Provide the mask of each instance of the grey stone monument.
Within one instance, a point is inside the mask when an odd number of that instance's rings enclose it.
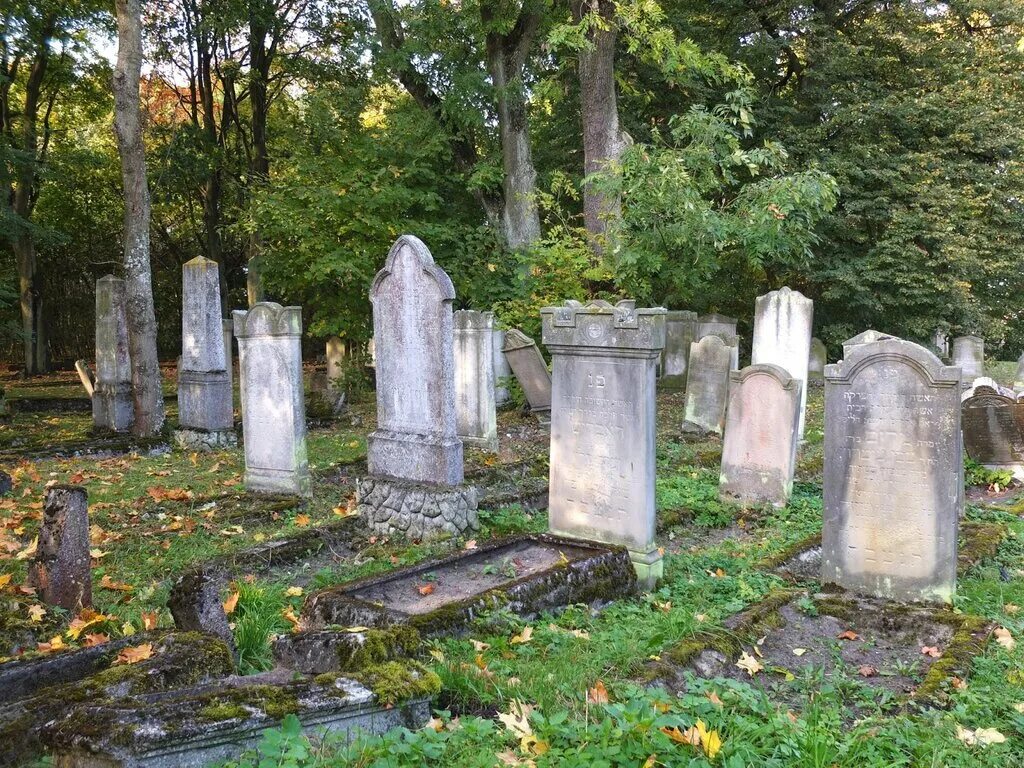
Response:
[[[284,307],[274,302],[260,302],[247,311],[233,311],[235,336],[239,347],[239,372],[245,458],[245,484],[247,489],[257,492],[311,495],[306,448],[306,430],[301,348],[302,320],[300,307]]]
[[[524,392],[532,412],[543,414],[550,412],[552,395],[551,375],[541,353],[534,340],[527,336],[517,329],[506,330],[503,352],[510,367]]]
[[[1017,368],[1014,379],[1014,389],[1019,391],[1024,389],[1024,354],[1022,354],[1018,360]]]
[[[665,343],[664,309],[636,309],[633,301],[621,301],[615,306],[601,300],[585,305],[571,301],[560,307],[542,308],[543,342],[553,355],[552,428],[550,450],[549,523],[552,533],[625,546],[629,551],[641,584],[649,590],[662,575],[664,561],[655,544],[655,469],[656,365]]]
[[[1024,402],[1018,402],[1014,393],[1000,388],[993,380],[983,377],[976,380],[971,388],[963,395],[961,417],[964,446],[969,458],[990,469],[1010,471],[1018,479],[1024,479]]]
[[[695,342],[709,335],[718,335],[724,338],[729,337],[735,337],[737,334],[737,319],[720,314],[713,313],[700,316],[697,321],[697,333]]]
[[[948,333],[944,330],[939,328],[934,331],[932,344],[934,349],[941,358],[945,358],[949,357],[949,342]]]
[[[182,353],[179,364],[178,385],[179,428],[175,432],[175,441],[186,449],[212,449],[235,445],[237,441],[234,425],[232,387],[225,357],[224,332],[220,306],[219,266],[216,262],[199,256],[183,265],[183,294]]]
[[[984,375],[984,340],[977,336],[970,335],[955,338],[953,342],[952,355],[952,364],[961,367],[963,381],[966,383]]]
[[[889,334],[871,329],[869,329],[843,342],[843,354],[844,358],[849,356],[852,352],[854,347],[861,345],[883,340],[897,338]]]
[[[766,502],[783,507],[790,497],[797,454],[801,382],[778,365],[756,364],[730,374],[729,400],[723,444],[719,490],[722,499],[757,504]]]
[[[438,533],[458,534],[478,527],[475,489],[463,486],[463,446],[457,435],[455,393],[453,301],[456,293],[449,277],[435,262],[426,245],[414,236],[404,235],[395,242],[371,287],[376,358],[377,429],[368,436],[368,476],[357,481],[358,512],[371,528],[380,533],[398,532],[414,539]]]
[[[91,565],[87,493],[81,485],[55,485],[46,490],[36,553],[30,565],[27,582],[38,590],[41,600],[50,605],[56,605],[74,613],[91,606]]]
[[[730,372],[733,368],[733,347],[727,346],[720,336],[710,335],[691,345],[684,409],[683,431],[709,432],[721,435],[723,430],[728,399],[729,380]]]
[[[803,437],[805,422],[806,394],[813,319],[813,301],[799,292],[785,287],[756,298],[752,351],[752,364],[777,364],[800,382],[801,400],[799,435]]]
[[[229,386],[232,390],[232,400],[233,402],[234,368],[233,341],[234,337],[233,332],[234,328],[232,319],[222,319],[222,330],[224,347],[225,367],[227,374]]]
[[[500,407],[508,403],[510,396],[508,385],[509,379],[514,375],[505,357],[504,350],[506,331],[502,329],[494,329],[493,334],[492,350],[494,355],[495,399],[496,406]]]
[[[483,312],[472,310],[461,310],[454,313],[454,355],[457,435],[464,444],[494,452],[498,450],[496,414],[494,368],[494,316],[492,312]]]
[[[659,383],[664,389],[677,390],[685,388],[687,368],[691,344],[697,340],[698,319],[696,312],[686,311],[667,311],[666,316],[666,342],[662,357],[661,376]]]
[[[327,341],[325,347],[325,355],[327,370],[327,376],[328,382],[332,383],[340,381],[343,377],[344,362],[346,353],[346,348],[345,343],[339,336],[331,336]]]
[[[99,279],[96,286],[96,379],[92,402],[94,424],[96,428],[121,432],[128,431],[133,423],[134,412],[132,396],[131,373],[125,305],[125,282],[111,274]]]
[[[843,361],[825,367],[824,511],[822,581],[888,599],[949,602],[956,587],[958,520],[963,511],[964,485],[960,415],[961,370],[956,366],[946,366],[926,348],[894,337],[852,346]]]
[[[807,383],[809,387],[824,387],[824,368],[827,363],[827,349],[824,343],[818,338],[811,338],[811,344],[808,365],[808,381]]]

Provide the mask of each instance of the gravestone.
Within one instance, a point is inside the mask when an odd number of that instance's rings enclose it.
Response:
[[[95,389],[95,375],[89,366],[87,360],[81,359],[75,362],[75,369],[82,385],[90,399],[93,397]]]
[[[964,393],[961,416],[964,447],[969,457],[989,469],[1010,471],[1018,479],[1024,479],[1024,402],[1018,402],[1014,393],[1003,390],[995,382],[984,378],[976,380],[970,390]]]
[[[728,347],[719,336],[709,335],[692,344],[689,360],[682,430],[689,432],[709,432],[721,435],[723,430],[728,397],[730,371],[733,370],[733,347]]]
[[[1024,354],[1022,354],[1018,361],[1017,367],[1014,379],[1014,389],[1018,390],[1024,390]]]
[[[122,432],[131,429],[134,413],[132,397],[131,372],[125,304],[125,282],[111,274],[97,280],[96,291],[96,381],[92,399],[94,424],[96,428]]]
[[[508,385],[513,374],[504,353],[506,331],[502,329],[494,329],[493,334],[492,348],[493,354],[493,363],[495,383],[495,406],[500,407],[508,403],[510,396]]]
[[[864,344],[854,344],[843,361],[825,367],[824,520],[822,547],[822,581],[852,590],[890,599],[950,602],[956,586],[958,520],[963,511],[964,485],[960,415],[961,370],[956,366],[946,366],[926,348],[900,339],[888,338]]]
[[[345,343],[339,336],[331,336],[327,341],[325,347],[325,356],[327,368],[327,378],[330,383],[338,382],[343,379],[344,363],[346,351]]]
[[[697,341],[709,335],[718,335],[724,338],[737,336],[737,319],[720,314],[712,313],[699,316],[697,323],[697,334],[694,340]]]
[[[936,329],[933,335],[933,339],[932,341],[934,349],[940,358],[945,358],[949,357],[949,340],[948,335],[943,329]]]
[[[46,490],[36,552],[29,568],[27,583],[38,591],[41,600],[46,604],[59,606],[73,613],[91,607],[91,567],[87,491],[84,487],[76,485],[55,485]]]
[[[168,600],[168,606],[177,629],[182,632],[199,632],[219,637],[235,655],[234,637],[222,601],[228,587],[228,575],[225,570],[206,566],[197,566],[178,577],[172,586]]]
[[[224,347],[225,365],[225,369],[227,373],[229,387],[232,391],[232,403],[234,399],[233,389],[234,385],[234,366],[233,343],[234,334],[233,319],[222,319],[222,330]]]
[[[183,265],[182,324],[182,354],[179,362],[178,379],[179,428],[175,432],[175,440],[182,447],[189,449],[214,449],[238,444],[234,427],[232,387],[225,356],[224,331],[221,315],[219,269],[217,262],[199,256]]]
[[[413,539],[443,532],[457,534],[478,527],[475,490],[463,486],[463,446],[458,437],[455,398],[454,327],[452,304],[456,294],[449,276],[435,262],[426,245],[416,237],[404,235],[395,242],[371,287],[376,358],[377,429],[369,435],[367,443],[369,477],[357,481],[357,507],[361,516],[374,531],[384,534],[397,531]]]
[[[284,307],[274,302],[259,302],[247,311],[233,311],[234,329],[239,348],[239,372],[245,458],[245,486],[250,491],[270,493],[289,493],[309,496],[311,491],[306,448],[306,430],[301,348],[302,319],[300,307]]]
[[[867,330],[843,342],[843,357],[848,357],[856,346],[883,340],[897,338],[891,335],[874,330]]]
[[[551,376],[543,357],[534,340],[527,336],[517,329],[506,330],[503,352],[510,367],[523,390],[531,410],[536,413],[547,414],[551,409],[552,387]]]
[[[807,383],[809,387],[824,387],[824,368],[827,363],[827,349],[824,343],[818,338],[811,338],[811,344],[808,365],[808,381]]]
[[[784,506],[790,497],[797,452],[801,382],[778,365],[757,364],[730,373],[730,386],[720,474],[720,496],[724,499],[756,504],[767,502],[777,506]]]
[[[984,375],[984,340],[979,337],[970,335],[955,338],[953,342],[952,357],[952,364],[961,367],[963,382],[967,383],[976,378]]]
[[[454,355],[457,435],[464,444],[494,452],[498,451],[494,371],[494,316],[492,312],[481,312],[473,310],[461,310],[454,313]]]
[[[655,475],[656,366],[665,342],[665,309],[636,309],[634,301],[621,301],[614,306],[601,300],[585,305],[572,301],[563,306],[542,308],[543,342],[553,355],[549,498],[549,527],[554,534],[626,546],[643,587],[650,590],[663,573],[663,559],[654,543],[655,525],[654,479]]]
[[[665,389],[680,390],[685,387],[687,367],[691,343],[696,341],[698,322],[696,313],[689,311],[667,311],[666,316],[666,340],[662,358],[660,385]]]
[[[813,301],[799,292],[784,287],[758,297],[755,307],[752,353],[752,364],[777,364],[800,382],[801,401],[800,408],[799,435],[803,437],[805,426],[806,396],[813,317]]]

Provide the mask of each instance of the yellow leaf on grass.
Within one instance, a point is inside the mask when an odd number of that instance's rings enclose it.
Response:
[[[532,638],[533,630],[532,626],[527,625],[519,634],[513,636],[510,640],[510,644],[524,644],[529,642]]]
[[[588,688],[587,694],[587,698],[590,703],[599,704],[606,704],[610,701],[608,692],[602,680],[598,680],[593,687]]]
[[[140,645],[122,649],[115,660],[114,664],[134,664],[151,658],[153,654],[153,648],[152,643],[145,643]]]
[[[285,595],[291,597],[297,597],[303,595],[303,588],[298,586],[292,586],[285,590]]]
[[[29,617],[32,623],[39,623],[46,614],[46,609],[39,605],[33,605],[28,608]]]
[[[94,627],[99,624],[109,621],[111,617],[94,611],[86,610],[71,621],[65,633],[68,638],[76,641],[85,630]]]
[[[49,642],[37,644],[37,651],[43,654],[49,653],[64,649],[66,647],[61,637],[58,635],[52,638]]]
[[[12,581],[13,574],[7,573],[9,574],[4,574],[0,575],[0,589],[2,589],[8,585]]]
[[[508,713],[498,713],[498,719],[507,729],[520,738],[533,735],[532,728],[529,723],[529,715],[533,712],[534,707],[520,700],[513,699],[510,703],[510,708]]]
[[[1015,650],[1016,642],[1009,630],[1003,627],[997,627],[993,633],[998,643],[1009,651]]]
[[[309,515],[303,514],[298,514],[295,519],[295,525],[299,527],[306,527],[310,525],[311,519]]]
[[[301,621],[295,614],[291,606],[289,606],[282,613],[283,617],[292,624],[292,631],[295,632],[301,630]]]
[[[141,612],[141,618],[144,631],[145,630],[152,630],[157,628],[159,621],[159,614],[158,610],[153,612]]]
[[[735,666],[747,672],[749,676],[753,677],[754,675],[763,670],[762,664],[755,658],[743,651],[740,658]]]
[[[223,603],[223,607],[225,614],[230,615],[235,611],[240,595],[239,591],[233,591]]]

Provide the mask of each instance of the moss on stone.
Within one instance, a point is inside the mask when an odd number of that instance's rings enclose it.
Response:
[[[237,703],[223,701],[219,699],[215,699],[198,711],[198,718],[214,722],[218,722],[235,719],[244,719],[248,717],[249,711]]]
[[[1008,529],[1004,524],[992,522],[966,521],[961,524],[960,536],[962,541],[958,554],[958,572],[962,573],[978,562],[995,556],[1002,542],[1007,537]]]
[[[349,671],[357,671],[373,665],[400,658],[406,658],[414,655],[420,650],[420,633],[413,627],[405,625],[397,625],[389,628],[379,629],[370,629],[364,633],[364,642],[357,647],[343,646],[339,649],[339,669]]]
[[[821,542],[821,532],[808,535],[808,536],[792,543],[778,552],[761,559],[756,565],[757,568],[766,569],[774,569],[783,565],[791,559],[804,552],[816,546],[820,546]]]
[[[361,671],[347,676],[361,683],[375,695],[379,704],[386,706],[392,706],[408,700],[435,696],[440,692],[442,684],[438,675],[416,661],[389,661],[380,664],[368,666]]]
[[[987,620],[981,617],[970,615],[958,615],[946,610],[936,612],[933,616],[935,620],[956,627],[954,635],[941,656],[932,663],[922,682],[912,695],[913,700],[920,704],[943,704],[948,697],[947,685],[956,673],[965,674],[971,668],[973,658],[982,654],[990,636],[991,626]]]

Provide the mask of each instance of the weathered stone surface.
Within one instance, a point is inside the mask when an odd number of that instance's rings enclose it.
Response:
[[[239,347],[240,384],[246,464],[245,483],[247,489],[259,492],[311,495],[306,448],[305,410],[301,350],[301,307],[286,307],[270,302],[260,302],[247,311],[233,312],[235,333]]]
[[[634,593],[637,587],[636,574],[626,549],[546,535],[528,535],[482,543],[478,549],[320,591],[308,597],[301,616],[312,629],[331,625],[379,627],[407,624],[426,636],[460,634],[482,612],[502,607],[527,618],[574,604],[602,604]],[[430,594],[422,595],[417,588],[428,581],[436,587]]]
[[[497,408],[504,405],[510,400],[510,393],[508,387],[508,380],[514,375],[504,353],[505,338],[506,330],[497,328],[493,333],[492,351],[495,382],[495,401]]]
[[[946,358],[950,356],[948,332],[940,328],[934,332],[932,342],[936,354],[941,358]]]
[[[527,336],[517,329],[506,330],[503,352],[510,367],[521,386],[532,412],[545,413],[551,411],[551,375],[541,353],[534,340]]]
[[[867,330],[847,340],[843,344],[843,352],[844,358],[849,356],[855,346],[883,340],[897,338],[891,335],[874,330]]]
[[[457,435],[464,444],[494,452],[498,451],[494,370],[494,316],[492,312],[482,312],[471,310],[461,310],[454,313],[454,350]]]
[[[800,383],[801,400],[800,405],[799,434],[802,439],[804,433],[808,368],[813,320],[813,301],[799,292],[785,287],[756,298],[752,352],[752,363],[778,365]]]
[[[852,345],[845,360],[825,367],[824,518],[822,580],[848,589],[891,599],[949,602],[955,589],[958,520],[963,510],[963,470],[960,425],[960,368],[945,365],[922,346],[894,338]]]
[[[325,347],[325,356],[327,368],[327,377],[330,382],[342,381],[344,373],[344,366],[346,354],[346,344],[339,336],[331,336],[327,341]]]
[[[729,399],[721,465],[720,492],[723,499],[754,503],[768,502],[778,506],[784,506],[790,497],[799,439],[798,430],[801,383],[778,365],[758,364],[731,373]]]
[[[456,535],[479,530],[477,490],[470,486],[439,486],[371,475],[357,479],[356,502],[359,515],[370,529],[381,535],[399,534],[414,541],[444,535]]]
[[[423,241],[405,234],[394,243],[371,288],[376,359],[377,405],[377,428],[368,438],[368,466],[371,474],[418,482],[455,486],[463,481],[463,448],[456,431],[455,387],[452,303],[456,294],[450,278],[436,263]]]
[[[234,329],[233,319],[228,318],[221,321],[224,348],[225,368],[227,375],[229,388],[232,393],[232,408],[234,399],[233,391],[234,373],[234,358],[233,351]]]
[[[227,572],[220,569],[197,567],[179,577],[173,585],[168,601],[168,605],[176,626],[181,631],[197,631],[219,637],[234,654],[234,639],[223,606],[223,599],[227,589]]]
[[[962,402],[962,431],[965,450],[970,458],[990,469],[1011,471],[1018,479],[1024,479],[1024,402],[1018,402],[1012,394],[1007,394],[984,384],[979,385],[980,378],[968,392]]]
[[[93,419],[96,428],[122,432],[130,429],[134,415],[131,388],[131,374],[125,306],[125,285],[122,279],[107,275],[96,282],[96,379],[93,397]]]
[[[550,458],[549,525],[554,534],[627,546],[643,587],[650,589],[662,574],[663,564],[654,542],[655,506],[654,502],[656,365],[665,343],[665,309],[637,309],[633,301],[620,301],[616,306],[600,300],[586,305],[571,301],[562,306],[542,308],[543,342],[553,355],[552,418]]]
[[[698,323],[696,341],[710,335],[718,335],[724,337],[737,336],[737,319],[719,314],[712,313],[703,315],[698,318]]]
[[[89,366],[87,360],[81,359],[75,362],[75,368],[83,387],[90,398],[93,397],[95,389],[95,375]]]
[[[87,494],[84,487],[72,485],[67,486],[57,485],[47,489],[44,501],[42,522],[40,527],[36,554],[29,568],[28,583],[37,589],[42,602],[61,607],[74,613],[91,606],[91,567]]]
[[[666,316],[666,341],[662,357],[661,374],[659,385],[667,389],[681,389],[685,387],[687,369],[691,344],[697,340],[698,324],[698,315],[693,311],[667,311]]]
[[[273,655],[279,666],[305,674],[316,675],[334,672],[356,672],[370,665],[410,658],[421,650],[420,634],[411,627],[401,627],[382,629],[357,628],[308,630],[280,636],[273,643]]]
[[[1018,363],[1014,379],[1014,389],[1019,391],[1024,389],[1024,353],[1018,360]]]
[[[812,388],[824,386],[824,368],[827,363],[827,349],[824,343],[818,338],[811,338],[810,352],[808,364],[808,378],[807,385]]]
[[[969,382],[976,378],[984,375],[984,340],[978,336],[969,335],[955,338],[953,342],[952,355],[952,364],[961,368],[963,382]]]
[[[719,336],[709,335],[692,344],[687,375],[684,418],[682,427],[684,431],[710,432],[722,435],[728,399],[729,377],[733,364],[733,347],[727,346]]]

